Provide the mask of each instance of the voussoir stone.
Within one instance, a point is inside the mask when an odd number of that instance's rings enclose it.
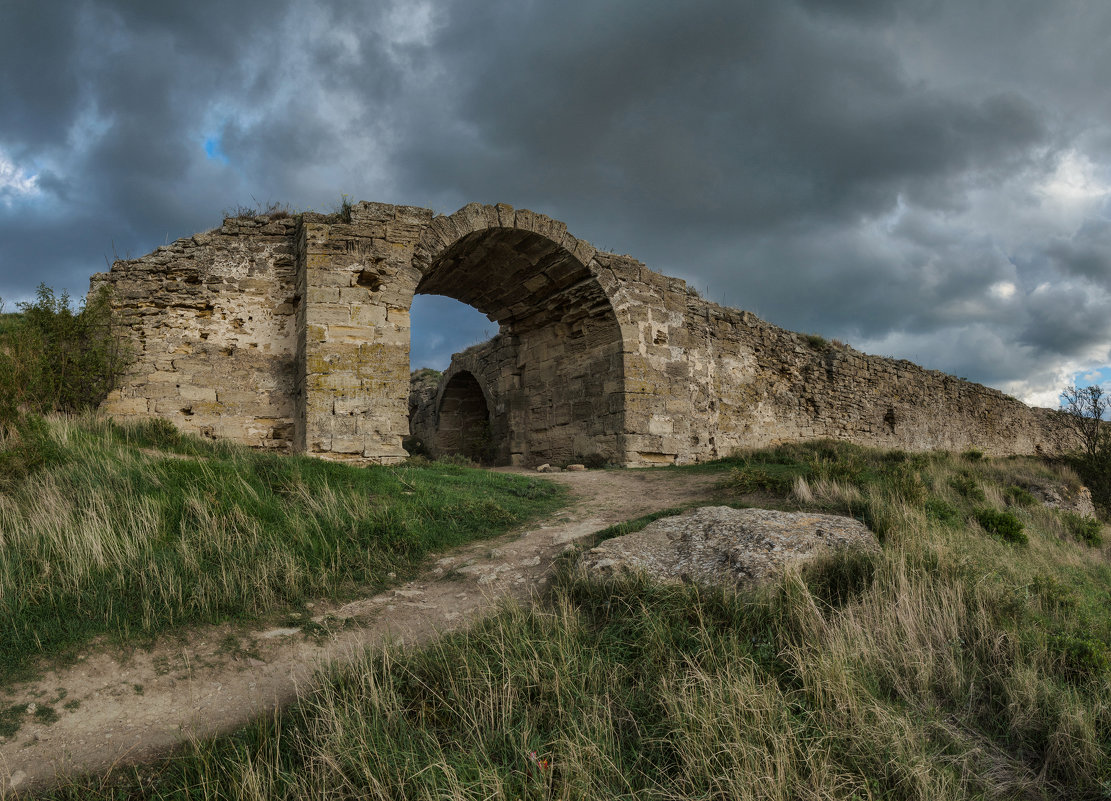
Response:
[[[787,568],[843,549],[878,550],[878,543],[872,532],[858,520],[843,516],[805,512],[785,512],[762,509],[741,509],[720,506],[698,508],[683,514],[655,521],[641,531],[605,541],[584,555],[583,562],[588,571],[604,576],[643,572],[653,579],[665,582],[689,582],[711,584],[745,584],[764,581],[778,576]]]

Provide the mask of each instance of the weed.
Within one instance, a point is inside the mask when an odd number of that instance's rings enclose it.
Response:
[[[818,601],[828,607],[838,608],[857,598],[871,587],[875,576],[876,559],[872,553],[848,550],[836,552],[833,556],[812,562],[804,568],[802,574],[809,593]]]
[[[15,704],[0,709],[0,737],[8,738],[14,736],[22,726],[23,719],[27,712],[27,704]]]
[[[831,347],[828,341],[822,336],[815,334],[805,334],[801,336],[805,342],[813,349],[823,353]]]
[[[50,725],[57,721],[60,717],[57,711],[51,706],[43,704],[36,705],[33,715],[35,721],[44,725]]]
[[[76,699],[71,699],[63,704],[63,708],[68,711],[72,712],[77,710],[80,708],[81,704],[80,700]]]
[[[963,519],[958,509],[952,504],[940,498],[933,497],[926,500],[924,508],[929,518],[943,525],[950,526],[955,526],[962,523]]]
[[[1054,634],[1049,637],[1049,648],[1059,661],[1065,676],[1074,683],[1084,683],[1102,678],[1111,668],[1111,658],[1106,644],[1090,636],[1071,634]]]
[[[338,203],[334,205],[329,216],[338,222],[351,224],[353,205],[347,194],[342,194]]]
[[[794,481],[801,471],[788,467],[783,467],[772,465],[753,465],[731,469],[726,486],[731,490],[740,494],[759,492],[768,492],[774,494],[785,495],[791,492],[794,486]]]
[[[272,220],[292,217],[297,215],[286,202],[271,201],[264,203],[252,197],[253,205],[240,204],[223,210],[222,216],[227,219],[257,219]]]
[[[967,500],[976,503],[983,503],[986,499],[984,491],[977,478],[972,474],[967,471],[962,471],[961,473],[951,478],[948,485],[955,490]]]

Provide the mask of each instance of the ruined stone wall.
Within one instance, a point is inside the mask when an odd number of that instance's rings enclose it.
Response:
[[[723,452],[784,441],[829,437],[880,447],[912,450],[977,448],[990,455],[1061,451],[1071,449],[1074,439],[1057,414],[1032,408],[998,391],[902,360],[874,356],[781,329],[749,314],[698,301],[689,314],[696,337],[705,343],[692,354],[692,375],[714,401],[702,416],[716,428],[716,447]]]
[[[305,299],[302,359],[304,451],[339,459],[370,459],[391,464],[408,458],[401,442],[408,431],[409,357],[409,309],[421,272],[412,266],[414,246],[433,212],[413,207],[362,203],[352,210],[350,222],[335,221],[318,215],[305,215],[299,236]]]
[[[120,389],[113,391],[102,408],[117,418],[161,416],[185,431],[265,447],[288,449],[292,446],[295,412],[298,293],[295,284],[296,262],[292,244],[295,218],[269,220],[227,220],[221,228],[178,241],[140,259],[116,262],[110,274],[94,276],[94,286],[106,281],[112,285],[115,304],[126,327],[134,359]]]
[[[978,448],[991,454],[1058,452],[1076,444],[1054,411],[1031,409],[1001,393],[945,374],[791,333],[740,311],[705,302],[682,281],[653,272],[629,256],[602,253],[568,233],[564,224],[526,210],[473,204],[445,217],[417,207],[361,202],[349,214],[226,220],[221,228],[176,242],[140,259],[119,262],[93,283],[108,282],[133,342],[134,362],[122,385],[105,403],[105,411],[120,417],[163,416],[187,431],[253,445],[308,452],[329,458],[391,463],[407,458],[401,441],[409,434],[409,309],[415,292],[447,295],[474,306],[501,325],[498,338],[458,355],[444,381],[464,370],[475,377],[489,407],[493,458],[521,464],[578,461],[596,454],[609,461],[629,465],[684,463],[729,455],[738,449],[822,437],[906,450]]]
[[[643,461],[689,462],[729,455],[739,449],[816,438],[842,439],[873,446],[911,450],[977,448],[992,455],[1064,451],[1076,446],[1072,435],[1055,411],[1031,408],[999,391],[901,360],[875,356],[782,329],[749,313],[706,302],[681,281],[654,273],[629,257],[610,257],[619,284],[614,305],[626,310],[632,325],[626,376],[626,403],[631,422],[630,450]]]

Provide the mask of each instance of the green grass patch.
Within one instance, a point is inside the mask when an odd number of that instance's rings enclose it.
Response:
[[[16,704],[0,708],[0,737],[7,738],[14,736],[21,727],[26,714],[27,704]]]
[[[423,467],[355,467],[304,457],[271,454],[185,436],[162,421],[124,427],[102,419],[48,420],[29,416],[0,446],[0,525],[0,675],[12,676],[27,668],[34,656],[57,656],[101,634],[122,642],[144,642],[163,632],[184,626],[253,618],[295,608],[317,596],[338,597],[371,590],[414,573],[426,555],[473,539],[493,536],[562,504],[564,492],[540,479],[434,464]]]
[[[621,523],[610,526],[596,533],[592,539],[594,544],[610,539],[641,531],[651,523],[662,518],[678,515],[688,510],[691,506],[680,506],[669,508],[652,513]]]
[[[642,577],[598,580],[581,574],[565,559],[546,605],[508,607],[477,626],[424,648],[368,652],[352,664],[325,671],[299,705],[139,773],[127,774],[109,792],[99,780],[67,787],[54,797],[99,799],[120,791],[155,798],[212,797],[526,798],[851,798],[893,801],[1001,798],[1076,799],[1106,797],[1111,785],[1111,568],[1107,554],[1069,536],[1067,517],[1040,504],[1005,511],[1006,489],[1073,480],[1067,472],[1035,460],[882,453],[832,442],[771,449],[691,470],[720,472],[724,479],[753,466],[796,476],[778,485],[782,504],[823,511],[851,509],[885,532],[879,554],[839,554],[766,586],[731,589],[653,584]],[[1028,539],[1021,549],[1004,540],[1009,521],[993,536],[984,536],[980,517],[990,525],[1013,518]],[[601,531],[600,537],[630,533],[662,515],[652,515]]]
[[[52,724],[59,719],[59,715],[55,708],[49,705],[41,704],[36,706],[33,715],[34,720],[41,724],[48,725]]]

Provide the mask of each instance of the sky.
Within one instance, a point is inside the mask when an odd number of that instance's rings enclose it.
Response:
[[[417,205],[448,214],[469,202],[506,203],[549,214],[601,249],[633,255],[658,272],[683,277],[710,300],[749,310],[780,326],[842,340],[865,352],[907,359],[1001,389],[1035,405],[1054,406],[1065,384],[1111,381],[1111,6],[1104,0],[805,0],[651,2],[647,0],[404,0],[397,2],[266,0],[151,3],[146,0],[0,1],[0,294],[10,311],[41,283],[82,297],[91,275],[118,257],[137,257],[164,243],[219,225],[224,210],[274,202],[327,212],[347,198]],[[422,297],[414,305],[413,362],[443,368],[450,354],[497,332],[497,324],[454,302]]]

